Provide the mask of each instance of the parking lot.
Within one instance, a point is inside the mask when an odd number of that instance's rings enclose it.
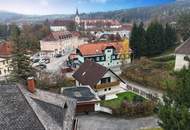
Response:
[[[158,119],[155,117],[154,116],[141,118],[133,119],[129,119],[115,118],[110,115],[107,115],[99,113],[92,113],[89,115],[78,115],[77,118],[79,119],[79,123],[78,128],[80,130],[138,130],[144,128],[157,128],[158,126]]]

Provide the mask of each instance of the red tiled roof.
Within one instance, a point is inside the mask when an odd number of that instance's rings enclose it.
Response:
[[[8,41],[0,43],[0,57],[10,57],[12,53],[12,51],[13,49],[10,41]]]
[[[110,26],[115,25],[120,25],[120,22],[118,20],[106,19],[92,19],[88,20],[81,20],[82,23],[86,23],[88,25],[92,25],[90,26],[95,25],[96,26],[98,24]]]
[[[51,32],[48,36],[43,39],[45,41],[54,41],[63,39],[72,37],[73,35],[68,31],[54,31],[56,32]]]
[[[52,26],[65,26],[70,24],[74,24],[76,22],[72,20],[56,20],[52,22],[51,25]]]
[[[78,49],[83,56],[88,55],[92,55],[103,54],[103,52],[107,47],[111,47],[115,48],[118,53],[122,47],[122,46],[121,44],[116,42],[112,43],[105,42],[101,42],[99,43],[94,43],[86,44],[79,46],[79,47]]]

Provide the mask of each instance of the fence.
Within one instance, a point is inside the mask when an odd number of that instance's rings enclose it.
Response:
[[[153,95],[153,94],[140,89],[129,85],[126,85],[126,88],[127,90],[132,92],[145,98],[146,99],[153,100],[154,101],[158,101],[159,99],[157,94]]]

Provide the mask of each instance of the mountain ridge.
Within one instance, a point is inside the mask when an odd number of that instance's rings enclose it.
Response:
[[[176,0],[176,2],[174,2],[167,4],[160,5],[158,6],[142,7],[130,9],[124,9],[112,11],[104,12],[86,13],[82,13],[80,14],[81,18],[86,19],[116,19],[122,22],[144,21],[151,21],[152,19],[156,19],[168,21],[175,21],[177,16],[178,15],[182,12],[190,12],[190,1],[188,0]],[[47,19],[51,20],[58,19],[73,19],[74,15],[75,14],[67,15],[62,14],[42,15],[26,15],[2,11],[0,11],[0,21],[7,22],[18,22],[27,21],[31,22],[42,21]],[[8,13],[7,15],[5,14]]]

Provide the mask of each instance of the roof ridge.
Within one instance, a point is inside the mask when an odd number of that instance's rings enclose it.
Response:
[[[44,129],[45,130],[45,128],[43,124],[39,118],[37,114],[34,110],[30,103],[28,101],[26,96],[18,85],[19,84],[15,85],[18,89],[21,94],[24,98],[23,98],[31,109],[38,120],[41,124]]]

